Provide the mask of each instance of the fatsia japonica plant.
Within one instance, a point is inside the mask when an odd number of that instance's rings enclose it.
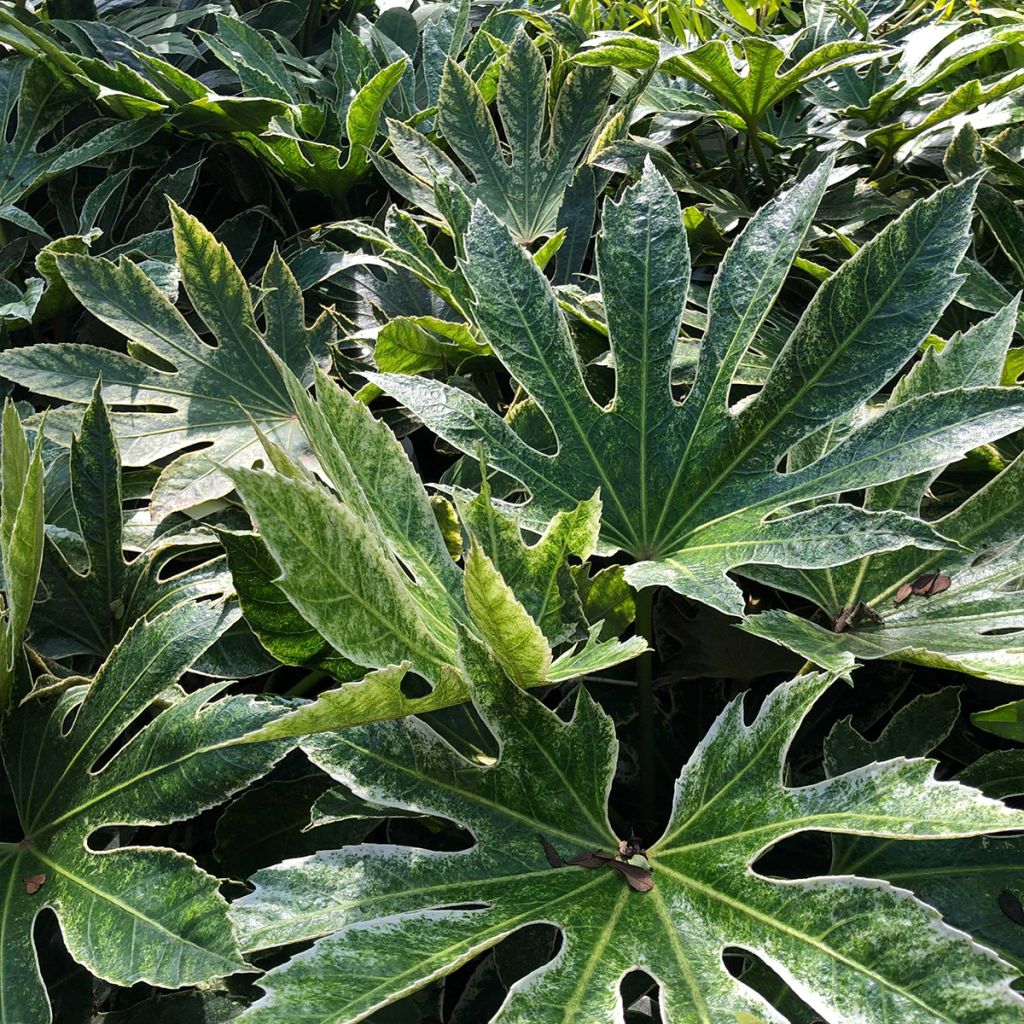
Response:
[[[1013,3],[932,5],[913,1],[494,4],[481,0],[192,3],[179,0],[0,0],[0,695],[0,1024],[1014,1024],[1024,1019],[1024,752],[1024,154],[1024,21]]]
[[[867,509],[844,502],[814,503],[824,496],[887,483],[909,473],[940,469],[968,450],[1024,426],[1024,396],[998,387],[957,387],[942,403],[911,396],[864,423],[807,466],[780,473],[779,462],[811,433],[824,430],[878,392],[920,346],[958,288],[957,266],[967,246],[974,183],[951,186],[911,207],[837,271],[817,292],[777,357],[759,393],[741,397],[732,392],[733,374],[769,310],[815,213],[830,169],[827,164],[758,211],[726,254],[712,288],[695,381],[681,403],[670,392],[670,367],[687,293],[689,256],[679,202],[665,179],[650,166],[619,203],[607,202],[597,243],[597,264],[616,377],[614,399],[602,407],[588,391],[563,311],[543,274],[481,203],[476,206],[466,236],[465,273],[476,297],[474,314],[492,348],[544,415],[557,449],[551,454],[528,444],[480,400],[445,383],[396,375],[370,374],[370,380],[404,403],[448,442],[471,454],[479,445],[490,465],[524,484],[530,501],[506,511],[528,523],[544,522],[563,504],[599,490],[605,506],[601,541],[631,556],[625,578],[636,587],[664,585],[726,612],[741,613],[742,596],[725,572],[748,562],[819,568],[916,541],[942,548],[945,542],[899,510]]]

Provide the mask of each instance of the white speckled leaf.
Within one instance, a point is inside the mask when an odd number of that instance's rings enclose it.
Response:
[[[787,52],[770,40],[748,35],[742,39],[742,61],[738,59],[740,46],[716,38],[686,53],[676,47],[666,47],[664,53],[656,42],[625,32],[600,34],[575,57],[578,62],[588,65],[609,65],[632,69],[657,66],[663,73],[679,76],[698,84],[723,105],[722,118],[738,127],[754,125],[774,106],[803,85],[844,68],[878,59],[883,54],[877,44],[860,40],[837,40],[811,50],[782,70],[787,61]]]
[[[22,841],[0,843],[0,1020],[5,1024],[44,1024],[52,1016],[36,963],[32,929],[36,916],[47,907],[56,912],[69,953],[95,975],[122,986],[142,981],[169,988],[199,983],[245,969],[216,880],[199,869],[191,858],[167,849],[129,845],[93,851],[87,843],[99,828],[159,824],[188,818],[216,804],[266,770],[289,749],[288,743],[233,747],[238,737],[281,713],[279,708],[244,697],[213,699],[227,684],[215,684],[178,698],[133,735],[127,734],[157,697],[164,693],[223,632],[223,607],[208,603],[181,605],[130,630],[88,687],[73,687],[51,702],[30,696],[3,721],[2,753],[23,835]],[[123,738],[129,740],[110,760],[103,760]]]
[[[829,173],[827,165],[769,203],[754,216],[724,259],[710,296],[708,324],[693,385],[682,405],[674,401],[669,386],[670,366],[689,282],[689,261],[678,199],[664,178],[650,167],[619,204],[607,202],[597,248],[600,279],[617,376],[615,399],[604,409],[589,394],[565,318],[546,279],[498,221],[478,203],[467,234],[465,273],[477,297],[476,318],[497,356],[543,411],[559,443],[554,455],[527,446],[497,414],[464,392],[436,381],[383,373],[369,376],[449,442],[472,456],[482,447],[489,464],[522,482],[532,497],[520,514],[542,521],[599,491],[603,502],[602,542],[633,557],[625,575],[634,586],[665,585],[734,615],[742,612],[742,596],[725,574],[739,565],[829,566],[908,544],[944,548],[928,526],[901,511],[875,511],[833,502],[805,508],[807,502],[942,467],[975,445],[1010,432],[1024,423],[1024,392],[990,387],[958,390],[939,403],[915,397],[859,428],[814,463],[784,474],[775,469],[792,446],[875,395],[915,352],[957,289],[957,266],[967,244],[975,182],[952,186],[915,205],[862,248],[820,288],[772,366],[762,390],[742,408],[729,408],[730,381],[775,299],[814,215]]]
[[[521,241],[528,242],[553,234],[566,190],[600,120],[606,115],[611,76],[605,69],[575,67],[562,83],[554,103],[549,102],[549,74],[541,51],[523,30],[513,40],[502,63],[497,85],[497,104],[503,131],[500,139],[480,87],[460,65],[450,59],[444,66],[438,102],[438,126],[447,145],[466,169],[466,174],[443,150],[409,126],[393,120],[389,126],[393,152],[402,167],[377,160],[379,170],[400,194],[436,216],[439,212],[434,192],[438,179],[452,180],[469,198],[481,200]]]
[[[905,1024],[1011,1024],[1021,1019],[1024,1002],[1008,989],[1013,972],[905,891],[871,879],[847,876],[784,880],[763,876],[753,866],[763,851],[785,837],[807,830],[920,839],[967,836],[1022,826],[1024,815],[963,786],[934,780],[932,762],[897,758],[799,788],[784,784],[786,753],[799,724],[831,680],[823,675],[803,676],[771,692],[754,721],[745,725],[742,698],[727,707],[680,774],[668,829],[648,850],[655,886],[648,892],[633,891],[614,870],[551,866],[538,837],[543,834],[563,858],[618,846],[605,812],[618,749],[611,721],[582,689],[571,722],[563,721],[507,678],[467,637],[462,649],[479,710],[500,741],[501,755],[494,767],[473,766],[419,720],[409,719],[312,738],[303,745],[314,762],[365,799],[448,818],[472,832],[473,846],[461,852],[436,852],[399,846],[361,845],[287,862],[253,876],[254,892],[232,907],[246,948],[254,950],[317,938],[316,945],[266,974],[266,996],[241,1017],[248,1024],[342,1024],[356,1021],[455,968],[529,923],[552,922],[563,932],[555,958],[513,985],[495,1020],[507,1024],[612,1024],[623,1019],[618,985],[627,971],[642,969],[660,984],[662,1017],[676,1024],[730,1024],[752,1018],[782,1023],[778,1011],[724,968],[723,949],[738,947],[768,962],[829,1024],[898,1020]]]
[[[104,658],[139,618],[150,618],[174,605],[202,597],[229,597],[233,587],[223,554],[216,549],[213,536],[166,529],[139,552],[126,559],[121,463],[109,416],[98,389],[82,417],[78,434],[72,438],[70,453],[70,496],[78,532],[62,531],[47,535],[41,576],[42,594],[32,613],[32,648],[51,659],[83,654]],[[191,549],[198,554],[193,564],[165,571],[174,558]],[[207,557],[200,557],[205,545]]]
[[[240,496],[281,573],[275,584],[296,610],[334,650],[358,665],[377,670],[361,681],[346,684],[268,727],[259,737],[299,734],[431,710],[467,700],[470,695],[457,658],[457,631],[461,626],[486,639],[501,660],[515,659],[522,636],[495,627],[489,619],[501,607],[526,627],[539,658],[519,681],[533,685],[565,679],[629,659],[647,647],[641,639],[603,643],[583,632],[583,644],[553,670],[551,642],[529,615],[538,605],[534,587],[546,565],[555,580],[567,554],[588,555],[593,544],[571,534],[596,532],[596,523],[587,531],[585,522],[600,512],[595,502],[564,517],[531,549],[518,538],[519,560],[509,559],[507,534],[500,549],[505,561],[527,570],[530,609],[524,608],[480,546],[475,570],[466,577],[449,553],[423,485],[400,442],[369,410],[318,370],[316,402],[292,375],[282,371],[304,432],[334,492],[280,462],[281,473],[230,470]],[[400,680],[409,669],[434,686],[430,694],[414,698],[403,695]],[[575,630],[572,606],[562,606],[566,625]]]
[[[1019,901],[1024,894],[1024,838],[1020,834],[938,842],[924,858],[917,844],[873,837],[833,836],[832,872],[838,874],[869,874],[910,889],[939,909],[947,920],[993,950],[1020,970],[1024,967],[1024,925],[1003,907],[1008,897]],[[825,742],[825,763],[829,774],[838,774],[887,757],[924,755],[938,745],[952,729],[959,711],[958,690],[950,688],[935,694],[922,695],[898,711],[877,740],[865,740],[847,720],[835,724]],[[1024,790],[1024,749],[991,751],[959,773],[955,779],[997,798],[1019,796]]]
[[[13,403],[8,400],[3,406],[0,463],[0,567],[2,571],[3,599],[0,623],[0,715],[5,713],[10,702],[18,665],[22,658],[22,646],[37,590],[44,545],[44,467],[42,455],[43,437],[38,434],[34,449],[30,448],[17,411]]]
[[[44,344],[9,350],[0,355],[0,373],[40,394],[78,403],[88,403],[97,379],[102,378],[102,396],[109,406],[130,408],[111,415],[125,466],[141,466],[201,444],[206,447],[179,455],[163,470],[154,490],[154,509],[164,514],[228,493],[232,485],[217,466],[248,466],[262,455],[252,422],[281,446],[297,454],[305,447],[272,355],[276,354],[297,375],[309,379],[313,355],[322,351],[331,329],[325,319],[309,330],[304,324],[302,294],[286,265],[275,253],[262,280],[264,324],[258,327],[247,283],[226,249],[197,220],[172,203],[172,218],[179,271],[189,299],[217,343],[207,345],[139,267],[124,258],[118,264],[91,256],[60,256],[61,275],[85,309],[129,339],[128,355],[93,345]],[[74,428],[75,419],[62,410],[49,423]]]
[[[863,602],[879,616],[838,634],[783,610],[750,617],[741,628],[780,643],[823,666],[834,669],[851,656],[863,660],[887,658],[964,671],[980,677],[1024,685],[1024,647],[1021,643],[1024,613],[1024,459],[1022,455],[950,513],[932,523],[938,533],[960,546],[940,552],[912,546],[879,554],[834,569],[796,570],[761,567],[749,570],[749,574],[773,586],[800,594],[819,605],[832,620],[842,609]],[[998,383],[1017,319],[1018,303],[1015,299],[997,314],[952,340],[940,354],[930,349],[890,397],[888,409],[925,398],[944,405],[955,401],[953,388],[964,382],[974,387]],[[898,508],[915,515],[934,473],[903,478],[868,491],[864,504],[873,509]],[[914,595],[897,602],[901,587],[932,572],[950,576],[949,589],[929,597]]]

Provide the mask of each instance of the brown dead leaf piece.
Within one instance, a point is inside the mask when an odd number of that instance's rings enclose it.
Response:
[[[26,876],[23,880],[25,886],[25,890],[28,895],[34,895],[44,884],[46,880],[46,875],[42,873]]]
[[[601,851],[585,851],[565,861],[545,836],[538,833],[538,838],[543,848],[549,864],[556,869],[567,865],[591,869],[610,867],[619,873],[633,890],[640,892],[650,891],[654,885],[651,871],[644,867],[627,861],[630,856],[644,856],[646,851],[640,849],[640,842],[633,837],[628,841],[619,841],[619,856]]]
[[[920,575],[911,582],[903,584],[898,590],[895,599],[895,603],[899,604],[906,600],[912,595],[928,597],[941,593],[948,589],[951,584],[951,578],[947,575],[940,573],[926,573]]]
[[[855,605],[844,608],[836,618],[833,627],[834,632],[841,633],[845,631],[867,623],[877,623],[881,621],[879,615],[869,606],[863,602],[859,602]]]
[[[546,857],[551,867],[556,868],[564,866],[564,861],[547,838],[543,834],[538,834],[538,838],[542,845]]]
[[[951,586],[951,577],[940,573],[932,573],[924,574],[913,581],[912,586],[914,593],[922,596],[929,597],[943,592]]]
[[[646,869],[623,861],[613,860],[608,865],[621,874],[629,885],[634,891],[643,892],[650,891],[654,885],[652,874]]]
[[[586,868],[599,868],[605,866],[616,859],[613,855],[597,851],[581,853],[570,859],[567,863],[573,866],[578,866]]]

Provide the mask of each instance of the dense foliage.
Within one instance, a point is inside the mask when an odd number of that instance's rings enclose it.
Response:
[[[0,0],[0,584],[0,1024],[770,1024],[1017,1024],[1024,1019],[1024,673],[1024,19],[1018,3],[915,0],[508,0]]]

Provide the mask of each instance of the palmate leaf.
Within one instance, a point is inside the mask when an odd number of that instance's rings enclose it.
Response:
[[[722,950],[735,946],[765,961],[830,1024],[891,1019],[911,1024],[999,1024],[1019,1020],[1024,1001],[1008,989],[1013,972],[905,891],[859,876],[772,880],[753,867],[760,854],[781,839],[806,830],[923,839],[952,838],[1021,827],[1024,815],[959,784],[936,782],[933,762],[896,758],[797,789],[783,782],[788,748],[804,716],[831,681],[824,675],[801,676],[771,693],[750,725],[745,723],[742,697],[729,704],[686,765],[677,783],[671,820],[648,852],[654,887],[634,892],[615,870],[550,866],[540,835],[563,857],[618,848],[605,811],[618,749],[611,721],[581,688],[572,720],[565,722],[505,678],[468,637],[461,648],[479,710],[500,743],[500,759],[491,767],[473,766],[420,721],[410,719],[309,739],[303,747],[315,763],[363,797],[448,818],[473,833],[471,848],[453,853],[367,844],[287,862],[254,875],[255,890],[232,908],[246,948],[253,950],[321,938],[312,949],[266,974],[267,995],[241,1018],[248,1024],[351,1023],[457,967],[532,922],[554,923],[563,933],[558,956],[514,985],[494,1021],[542,1024],[622,1021],[619,982],[634,968],[649,974],[660,985],[662,1017],[675,1023],[732,1024],[747,1017],[781,1023],[785,1018],[725,968]]]
[[[450,179],[470,198],[480,200],[525,244],[555,232],[562,203],[577,166],[606,110],[612,75],[607,71],[579,67],[565,78],[549,115],[549,79],[543,56],[535,43],[522,31],[517,34],[500,68],[496,101],[502,125],[503,145],[479,87],[465,70],[450,59],[445,66],[438,103],[438,129],[466,172],[428,139],[412,128],[393,120],[389,125],[392,149],[403,169],[378,159],[379,170],[402,195],[431,214],[439,215],[434,192],[438,179]]]
[[[287,743],[231,749],[238,737],[273,718],[281,710],[243,696],[212,700],[228,684],[219,682],[188,695],[168,690],[223,631],[224,607],[209,603],[183,605],[134,626],[87,687],[72,687],[51,703],[30,696],[3,722],[2,753],[24,839],[0,844],[0,884],[5,894],[0,919],[0,1019],[6,1024],[45,1023],[52,1018],[33,950],[33,923],[45,907],[56,912],[69,953],[95,975],[122,986],[144,981],[167,988],[194,984],[245,969],[216,881],[181,853],[147,846],[92,847],[89,840],[99,828],[156,824],[184,819],[218,803],[269,768],[289,748]],[[133,735],[144,713],[160,695],[171,696],[170,704]]]
[[[331,44],[338,67],[337,76],[317,81],[317,69],[306,63],[298,70],[289,66],[261,34],[238,18],[218,15],[216,34],[200,34],[213,53],[238,76],[244,96],[269,97],[288,105],[287,109],[271,120],[264,132],[242,134],[238,139],[273,171],[305,187],[315,189],[339,202],[370,166],[367,151],[375,140],[385,106],[408,72],[408,60],[403,57],[382,67],[369,48],[343,25],[336,33]],[[309,79],[317,83],[317,90],[309,89]]]
[[[47,148],[42,148],[43,140],[61,117],[81,101],[80,93],[44,61],[7,58],[0,67],[0,177],[0,221],[8,221],[46,238],[48,233],[31,217],[16,205],[42,184],[71,169],[96,160],[103,156],[142,145],[160,128],[159,122],[153,119],[142,119],[126,124],[97,119],[78,130],[65,133]]]
[[[78,526],[78,534],[51,528],[47,536],[41,579],[43,591],[31,619],[33,648],[46,657],[63,658],[84,653],[104,659],[132,625],[143,617],[149,618],[179,603],[218,596],[227,598],[233,592],[230,573],[212,535],[166,531],[154,539],[146,549],[126,560],[120,458],[98,383],[93,399],[82,417],[80,434],[72,439],[70,453],[70,494]],[[208,557],[176,572],[167,572],[170,561],[183,553],[208,549]]]
[[[489,524],[484,512],[473,519],[479,533],[464,574],[449,552],[424,487],[400,442],[368,409],[318,370],[315,402],[297,379],[285,372],[285,380],[307,438],[334,493],[270,449],[277,474],[238,469],[230,474],[265,546],[281,571],[274,585],[337,656],[376,671],[365,679],[330,691],[271,726],[274,735],[295,735],[445,707],[468,699],[469,693],[457,656],[457,632],[461,627],[485,638],[523,686],[559,682],[617,664],[647,649],[643,640],[603,641],[582,631],[582,642],[554,659],[551,646],[577,634],[576,605],[566,602],[567,556],[589,559],[597,539],[600,503],[594,499],[556,517],[532,550]],[[406,696],[400,683],[410,670],[432,685],[432,693],[418,697]],[[495,564],[523,585],[520,594],[514,593]]]
[[[941,552],[911,547],[870,557],[833,569],[796,571],[761,567],[747,571],[758,579],[811,600],[834,622],[843,610],[863,604],[874,613],[849,629],[838,633],[779,609],[749,618],[741,628],[789,647],[815,663],[838,670],[853,659],[887,658],[965,671],[977,676],[1024,684],[1024,648],[1021,644],[1024,613],[1024,455],[951,511],[933,523],[937,531],[958,546]],[[884,415],[913,401],[949,402],[954,387],[998,383],[1017,321],[1018,305],[1016,299],[996,315],[951,340],[941,353],[930,349],[889,398]],[[916,514],[934,474],[904,478],[868,491],[865,504],[872,509],[897,508]],[[930,574],[949,576],[950,588],[933,596],[905,595],[903,588]]]
[[[120,409],[110,414],[125,466],[141,466],[191,448],[164,468],[153,491],[154,510],[163,514],[227,494],[232,485],[219,467],[247,466],[260,457],[261,449],[253,423],[284,449],[298,454],[305,447],[273,356],[308,381],[315,356],[322,355],[333,330],[325,314],[312,328],[306,328],[301,291],[281,257],[273,255],[261,281],[263,324],[258,326],[248,285],[226,249],[195,218],[172,205],[173,226],[179,271],[189,300],[217,344],[206,344],[141,269],[123,257],[119,263],[86,256],[59,257],[62,277],[85,309],[129,339],[128,355],[90,345],[59,344],[31,346],[0,353],[0,373],[38,393],[78,403],[87,402],[98,378],[105,403]],[[59,412],[51,420],[73,430],[75,419]]]
[[[435,381],[385,374],[367,375],[447,441],[470,455],[482,447],[488,463],[525,485],[530,503],[508,508],[510,514],[538,523],[600,490],[604,508],[601,541],[637,560],[625,572],[634,587],[662,584],[732,614],[740,614],[743,599],[725,572],[744,563],[823,566],[910,543],[942,548],[925,525],[897,511],[876,512],[834,502],[780,516],[788,506],[942,467],[971,447],[1012,431],[1024,422],[1024,394],[1007,388],[966,388],[950,393],[943,402],[910,399],[854,431],[818,460],[788,474],[775,469],[790,448],[874,395],[917,350],[960,283],[956,269],[968,240],[973,183],[954,185],[913,206],[842,266],[818,291],[770,369],[761,392],[737,406],[729,404],[732,378],[770,309],[815,212],[829,173],[827,165],[758,211],[727,254],[713,286],[696,376],[683,404],[674,401],[669,387],[670,367],[690,276],[680,205],[664,179],[650,167],[619,204],[606,203],[598,251],[599,274],[616,372],[615,398],[603,409],[588,392],[567,326],[550,286],[527,255],[479,203],[467,234],[464,272],[476,295],[475,316],[494,352],[544,413],[558,442],[553,456],[526,445],[490,408],[463,392]]]
[[[1020,969],[1024,967],[1024,923],[1004,909],[1008,896],[1019,901],[1024,895],[1024,878],[1020,869],[1024,858],[1024,839],[1019,835],[939,842],[928,848],[930,856],[923,858],[916,844],[895,839],[833,836],[833,874],[867,874],[909,889],[938,909],[949,923],[971,935]],[[825,762],[829,775],[839,775],[868,763],[896,757],[924,756],[950,733],[959,712],[958,692],[953,688],[919,697],[896,713],[878,739],[868,742],[845,720],[834,725],[825,742]],[[956,775],[956,780],[998,799],[1020,796],[1024,789],[1024,750],[995,750],[983,756]]]
[[[753,128],[772,107],[809,82],[840,69],[878,59],[883,53],[877,44],[856,40],[842,40],[827,43],[811,51],[783,70],[788,55],[773,42],[757,37],[747,37],[742,41],[743,62],[737,61],[738,46],[716,39],[690,51],[682,52],[675,48],[662,49],[657,42],[629,33],[603,33],[596,36],[573,59],[578,63],[589,65],[609,65],[631,70],[655,68],[664,73],[682,77],[703,87],[722,104],[726,112],[738,119],[738,126]]]

